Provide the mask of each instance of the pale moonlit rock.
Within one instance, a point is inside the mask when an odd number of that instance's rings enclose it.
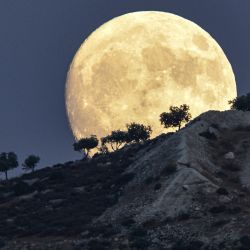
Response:
[[[235,159],[235,154],[233,152],[229,152],[225,154],[224,157],[226,159]]]

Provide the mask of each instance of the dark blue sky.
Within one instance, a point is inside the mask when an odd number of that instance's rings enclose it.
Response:
[[[39,154],[42,160],[41,165],[47,165],[79,158],[79,154],[74,153],[72,149],[73,137],[69,127],[66,115],[64,98],[65,82],[67,71],[74,54],[87,36],[100,25],[112,18],[129,12],[147,10],[156,10],[174,13],[193,21],[202,27],[214,37],[225,51],[233,67],[237,79],[239,95],[250,91],[250,0],[211,0],[207,1],[195,0],[128,0],[124,1],[110,0],[43,0],[39,1],[29,0],[0,0],[0,82],[1,86],[0,97],[0,110],[1,114],[0,133],[0,152],[12,150],[18,153],[20,159],[31,153]]]

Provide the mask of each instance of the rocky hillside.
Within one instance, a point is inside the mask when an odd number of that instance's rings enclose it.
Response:
[[[232,111],[219,112],[210,111],[198,117],[179,132],[164,134],[143,144],[129,146],[108,155],[96,155],[93,159],[56,165],[0,184],[0,248],[7,250],[25,249],[40,250],[58,249],[62,250],[143,249],[156,250],[163,249],[188,250],[205,249],[209,250],[224,249],[250,249],[250,112]]]

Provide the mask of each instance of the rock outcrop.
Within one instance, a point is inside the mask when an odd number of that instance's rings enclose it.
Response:
[[[107,155],[96,155],[90,160],[71,162],[44,169],[12,180],[8,183],[2,183],[0,187],[0,248],[8,250],[23,249],[129,249],[249,249],[250,235],[250,112],[232,111],[210,111],[199,116],[178,132],[165,134],[141,144],[129,145],[118,151]]]

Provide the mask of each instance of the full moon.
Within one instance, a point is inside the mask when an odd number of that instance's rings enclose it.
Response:
[[[127,123],[136,122],[151,125],[154,136],[166,131],[159,121],[159,115],[163,112],[167,112],[171,105],[178,106],[182,104],[190,105],[191,116],[195,117],[203,112],[210,110],[224,110],[229,108],[228,101],[237,96],[235,77],[231,66],[224,52],[215,40],[205,31],[193,22],[173,14],[162,12],[148,11],[150,12],[138,12],[126,14],[111,20],[95,30],[81,46],[74,58],[69,70],[66,85],[66,106],[69,119],[74,135],[78,139],[94,134],[100,137],[108,135],[111,131],[125,128]]]

